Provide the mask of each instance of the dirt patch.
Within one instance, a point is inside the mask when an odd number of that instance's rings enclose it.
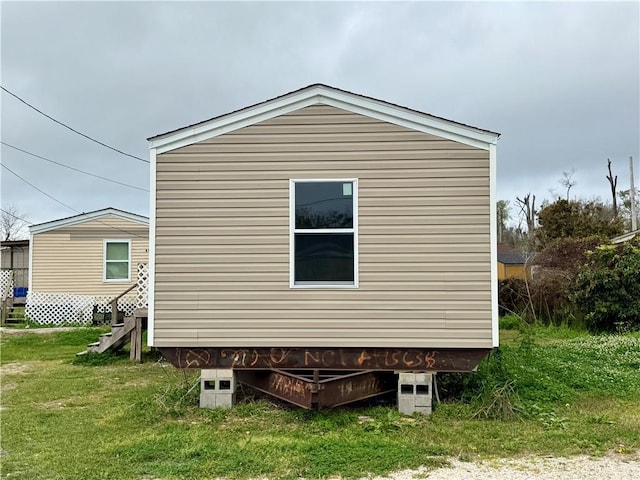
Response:
[[[20,374],[25,373],[28,367],[26,364],[18,363],[11,363],[0,366],[0,376],[3,377],[6,375],[16,375]]]
[[[40,328],[14,328],[0,327],[0,333],[3,335],[15,335],[26,334],[30,333],[43,334],[61,332],[72,331],[83,327],[62,327]]]
[[[2,384],[0,386],[0,390],[3,392],[7,391],[14,390],[16,389],[18,385],[17,383],[9,382],[2,382]]]
[[[65,408],[67,406],[66,404],[66,400],[56,400],[54,401],[39,403],[36,405],[40,408],[49,410]]]

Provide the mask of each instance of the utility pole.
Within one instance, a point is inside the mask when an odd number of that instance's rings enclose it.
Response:
[[[637,229],[637,218],[635,200],[634,174],[633,167],[633,160],[632,156],[629,157],[630,177],[630,190],[631,212],[631,230],[634,231]]]

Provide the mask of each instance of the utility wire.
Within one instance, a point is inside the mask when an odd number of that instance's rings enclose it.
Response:
[[[10,91],[3,86],[0,85],[1,89],[21,102],[30,108],[56,123],[87,139],[107,148],[119,153],[123,155],[146,163],[150,163],[149,160],[144,159],[140,157],[124,152],[114,147],[108,145],[85,134],[56,119],[37,108],[24,100],[14,93]]]
[[[20,220],[28,224],[30,221],[22,217],[16,215],[4,209],[0,208],[0,211],[18,220]]]
[[[81,213],[72,207],[57,199],[50,195],[31,183],[9,168],[6,164],[3,163],[0,165],[22,181],[52,200],[65,207],[77,213]]]
[[[1,144],[13,149],[34,157],[69,169],[106,181],[124,186],[146,192],[150,190],[139,187],[121,182],[82,170],[76,168],[53,160],[44,157],[30,152],[15,146],[3,141],[0,141]]]
[[[83,213],[57,199],[31,183],[21,176],[12,170],[7,166],[3,163],[1,163],[0,166],[4,168],[28,185],[49,198],[61,205],[73,211],[78,214],[82,214]],[[137,237],[144,238],[144,236],[136,234],[101,221],[97,220],[100,223],[114,229]]]

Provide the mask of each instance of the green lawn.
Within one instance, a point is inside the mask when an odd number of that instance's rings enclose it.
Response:
[[[441,378],[443,394],[448,389],[454,399],[437,406],[431,417],[401,417],[392,406],[342,408],[326,412],[305,411],[248,395],[231,411],[198,409],[198,388],[189,392],[199,372],[181,372],[146,353],[142,366],[129,363],[127,354],[91,357],[76,364],[73,355],[104,330],[83,328],[70,332],[2,336],[0,359],[2,366],[1,457],[2,479],[209,479],[217,477],[321,478],[338,475],[353,478],[408,468],[441,465],[449,455],[467,459],[528,454],[555,455],[622,453],[640,450],[640,335],[594,336],[563,329],[537,329],[523,336],[514,331],[503,331],[503,347],[475,373]],[[493,386],[504,381],[512,385],[515,393],[507,399],[517,417],[513,420],[483,419],[476,414],[483,412],[494,391]],[[469,386],[466,392],[460,389],[461,380]],[[368,416],[372,420],[361,423],[360,416]]]

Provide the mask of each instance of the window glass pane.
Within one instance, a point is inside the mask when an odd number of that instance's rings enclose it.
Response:
[[[301,234],[297,233],[294,238],[295,244],[295,281],[331,281],[354,282],[354,235],[350,233],[346,234]]]
[[[295,228],[353,228],[353,182],[295,182]]]
[[[106,279],[127,279],[128,275],[129,263],[127,262],[107,262],[106,267]]]
[[[106,260],[123,260],[128,261],[129,246],[128,243],[107,243]]]

